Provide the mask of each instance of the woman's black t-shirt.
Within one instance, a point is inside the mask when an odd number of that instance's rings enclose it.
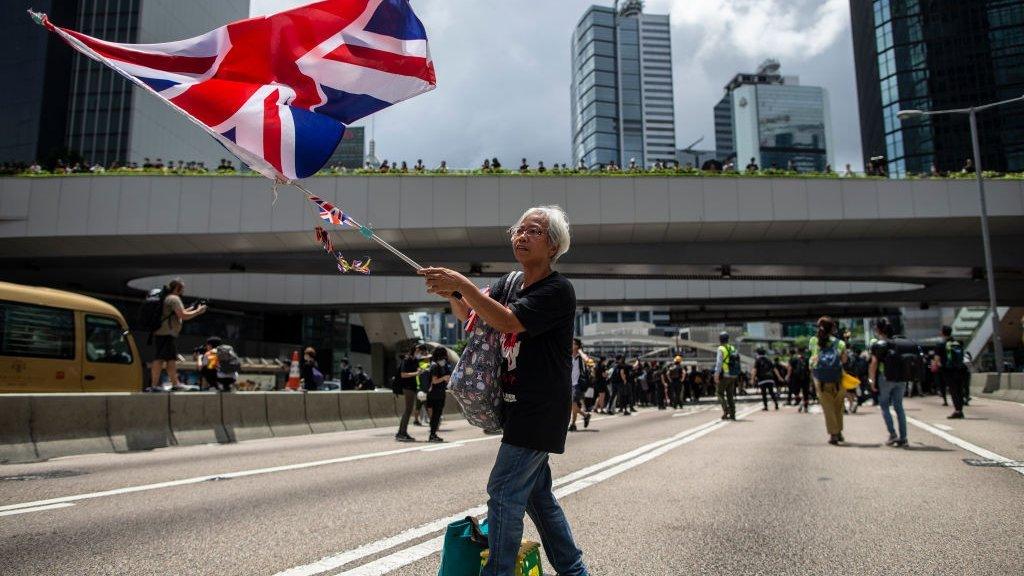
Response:
[[[576,302],[574,288],[566,278],[557,272],[552,274],[522,290],[521,283],[513,287],[507,305],[526,330],[517,335],[517,343],[502,380],[504,431],[503,442],[512,445],[557,454],[564,453],[566,436],[571,412],[571,351]],[[507,275],[495,285],[492,296],[500,302],[506,291]]]

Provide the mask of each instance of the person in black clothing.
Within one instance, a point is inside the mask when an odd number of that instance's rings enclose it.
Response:
[[[683,385],[685,368],[682,364],[682,356],[676,356],[673,361],[662,373],[661,378],[668,390],[671,408],[674,410],[682,407],[684,399],[682,396],[683,392]],[[689,394],[689,386],[686,393]]]
[[[303,360],[300,366],[300,373],[303,383],[304,389],[308,391],[314,391],[319,390],[318,381],[323,379],[322,375],[318,380],[314,375],[314,370],[319,371],[315,349],[311,347],[307,347],[304,351],[304,355]]]
[[[615,412],[628,416],[631,415],[632,392],[633,382],[632,368],[627,361],[620,355],[614,368],[613,383],[618,382],[618,391],[615,395],[615,404],[614,408]]]
[[[784,385],[788,377],[788,364],[782,362],[781,358],[777,354],[774,358],[773,362],[776,390],[776,397],[780,396]]]
[[[952,397],[954,412],[947,418],[952,419],[962,419],[966,396],[965,391],[969,386],[969,373],[965,361],[965,353],[963,343],[953,338],[951,326],[944,326],[940,329],[943,341],[935,347],[933,364],[938,368],[937,375],[941,381],[941,385],[947,389]]]
[[[806,350],[802,348],[791,352],[789,376],[789,395],[791,396],[795,395],[795,404],[800,406],[798,412],[809,413],[809,405],[811,393],[809,370],[807,362],[804,355]],[[787,404],[790,399],[787,395]]]
[[[420,363],[421,359],[429,357],[428,348],[425,344],[417,344],[401,364],[399,375],[404,401],[404,411],[400,421],[399,429],[395,437],[399,442],[412,442],[416,440],[408,434],[408,424],[416,404],[417,388],[417,378],[420,373]]]
[[[356,367],[356,372],[353,378],[354,385],[356,390],[366,391],[375,389],[374,381],[365,371],[362,365]]]
[[[606,410],[606,414],[613,414],[616,410],[620,408],[622,401],[622,394],[625,383],[629,381],[624,379],[624,372],[622,368],[625,364],[623,355],[617,355],[611,365],[611,373],[609,377],[609,383],[611,388],[609,401]]]
[[[595,402],[594,411],[601,413],[605,412],[608,400],[608,382],[606,374],[608,370],[608,363],[606,357],[601,357],[595,365],[593,373],[594,377],[594,388],[596,401]]]
[[[418,272],[426,278],[428,292],[447,298],[453,312],[461,320],[467,319],[471,308],[485,322],[501,333],[516,335],[516,344],[504,354],[504,373],[501,379],[504,427],[503,439],[488,481],[489,558],[480,576],[505,576],[513,573],[522,539],[524,513],[529,515],[540,532],[543,548],[555,572],[564,576],[589,576],[558,500],[553,495],[549,455],[564,453],[572,402],[571,377],[571,345],[577,303],[572,283],[550,267],[570,248],[569,221],[561,207],[547,206],[528,209],[509,231],[513,253],[523,270],[523,280],[513,285],[506,274],[486,296],[469,279],[454,270],[429,267]],[[506,307],[497,299],[508,296]]]
[[[444,441],[437,434],[445,404],[447,386],[453,369],[448,361],[447,349],[439,346],[431,354],[430,377],[430,387],[426,392],[427,398],[426,402],[431,414],[430,419],[430,431],[429,442],[439,443]]]
[[[782,379],[775,366],[772,361],[767,358],[765,349],[759,348],[756,352],[757,355],[751,373],[751,379],[756,382],[760,390],[763,404],[763,411],[769,411],[768,400],[769,394],[774,404],[775,410],[779,409],[778,397],[775,389],[776,382]]]
[[[665,380],[665,368],[659,362],[651,361],[649,365],[649,377],[650,385],[656,397],[654,402],[657,406],[659,410],[666,410],[668,401],[669,388]]]
[[[691,398],[694,404],[698,404],[703,392],[703,387],[706,380],[704,376],[699,371],[698,367],[694,364],[686,376],[684,384],[684,401],[687,397]]]
[[[349,360],[343,357],[340,361],[338,378],[340,383],[340,390],[353,390],[355,387],[353,374],[350,367]]]

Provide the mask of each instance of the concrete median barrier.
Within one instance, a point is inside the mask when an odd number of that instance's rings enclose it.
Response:
[[[347,430],[356,430],[376,427],[370,415],[370,406],[367,392],[340,392],[339,405],[342,420]]]
[[[67,394],[56,394],[54,395],[35,395],[31,397],[32,433],[38,455],[42,459],[73,455],[114,452],[114,448],[108,435],[107,420],[107,395]]]
[[[447,419],[462,418],[462,414],[460,406],[450,392],[446,392],[446,399],[443,414]]]
[[[203,393],[174,394],[168,395],[170,427],[176,444],[181,446],[231,442],[222,422],[221,395],[217,393]]]
[[[304,395],[306,416],[306,420],[313,433],[327,433],[345,431],[346,427],[341,417],[340,406],[340,394],[336,392],[309,392]]]
[[[243,441],[247,440],[269,438],[273,436],[268,420],[266,394],[258,392],[238,392],[221,395],[223,425],[231,441]]]
[[[994,373],[976,373],[971,375],[971,381],[970,385],[972,396],[997,399],[1024,403],[1024,373],[1011,373],[1000,376]]]
[[[31,427],[31,396],[0,396],[0,452],[0,463],[15,463],[32,462],[39,459],[32,438]]]
[[[399,416],[397,412],[395,396],[390,390],[385,392],[367,392],[370,416],[374,424],[374,427],[397,427],[399,420]]]
[[[167,447],[174,444],[170,426],[169,395],[163,394],[133,394],[125,396],[107,396],[108,428],[110,439],[116,451],[123,452],[138,450],[147,450]]]
[[[271,432],[275,437],[280,437],[302,435],[307,435],[312,433],[310,426],[307,422],[304,394],[299,392],[271,392],[265,394],[267,418]]]

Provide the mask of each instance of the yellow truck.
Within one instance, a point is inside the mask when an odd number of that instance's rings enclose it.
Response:
[[[142,392],[143,364],[137,346],[122,315],[115,307],[98,299],[65,291],[0,282],[0,393]]]

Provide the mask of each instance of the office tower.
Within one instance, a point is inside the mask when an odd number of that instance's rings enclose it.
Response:
[[[165,163],[178,160],[201,160],[211,165],[228,154],[209,135],[167,105],[99,63],[73,51],[59,39],[20,14],[4,24],[4,30],[17,38],[15,53],[0,60],[8,81],[27,86],[27,92],[7,91],[0,101],[5,110],[16,110],[3,124],[15,123],[17,138],[0,148],[1,160],[33,161],[66,149],[81,155],[86,163],[142,162],[144,158],[161,158]],[[248,0],[107,0],[99,3],[80,0],[49,1],[36,6],[50,15],[52,22],[101,39],[122,43],[155,43],[186,39],[249,15]]]
[[[326,164],[326,168],[337,168],[355,169],[362,168],[364,164],[366,146],[365,135],[365,128],[361,126],[359,127],[348,127],[345,132],[335,151]]]
[[[967,116],[944,116],[900,122],[896,114],[901,109],[935,110],[964,108],[1024,95],[1024,2],[1017,0],[850,0],[863,151],[865,159],[885,155],[890,175],[930,172],[933,164],[940,172],[959,171],[973,152]],[[978,115],[983,170],[1024,171],[1024,105],[1014,105]]]
[[[737,169],[742,170],[752,158],[763,169],[785,169],[791,164],[800,172],[823,171],[834,162],[828,96],[824,88],[800,85],[798,76],[783,76],[779,73],[780,65],[777,61],[767,60],[753,73],[739,73],[725,86],[725,95],[715,107],[716,149],[721,159],[734,161]]]
[[[13,88],[0,92],[0,135],[0,162],[22,162],[28,164],[64,147],[67,117],[67,104],[70,84],[69,79],[72,61],[72,51],[58,38],[34,23],[24,11],[13,11],[0,21],[0,36],[3,40],[4,49],[0,51],[0,73]],[[40,0],[33,3],[35,10],[48,13],[55,22],[72,22],[77,12],[77,3],[73,1]]]
[[[581,159],[589,168],[613,162],[625,167],[634,159],[639,166],[649,166],[659,161],[670,163],[676,158],[672,63],[669,16],[643,13],[643,1],[629,0],[620,7],[591,6],[579,21],[572,37],[572,72],[571,99],[573,160],[577,165]]]

